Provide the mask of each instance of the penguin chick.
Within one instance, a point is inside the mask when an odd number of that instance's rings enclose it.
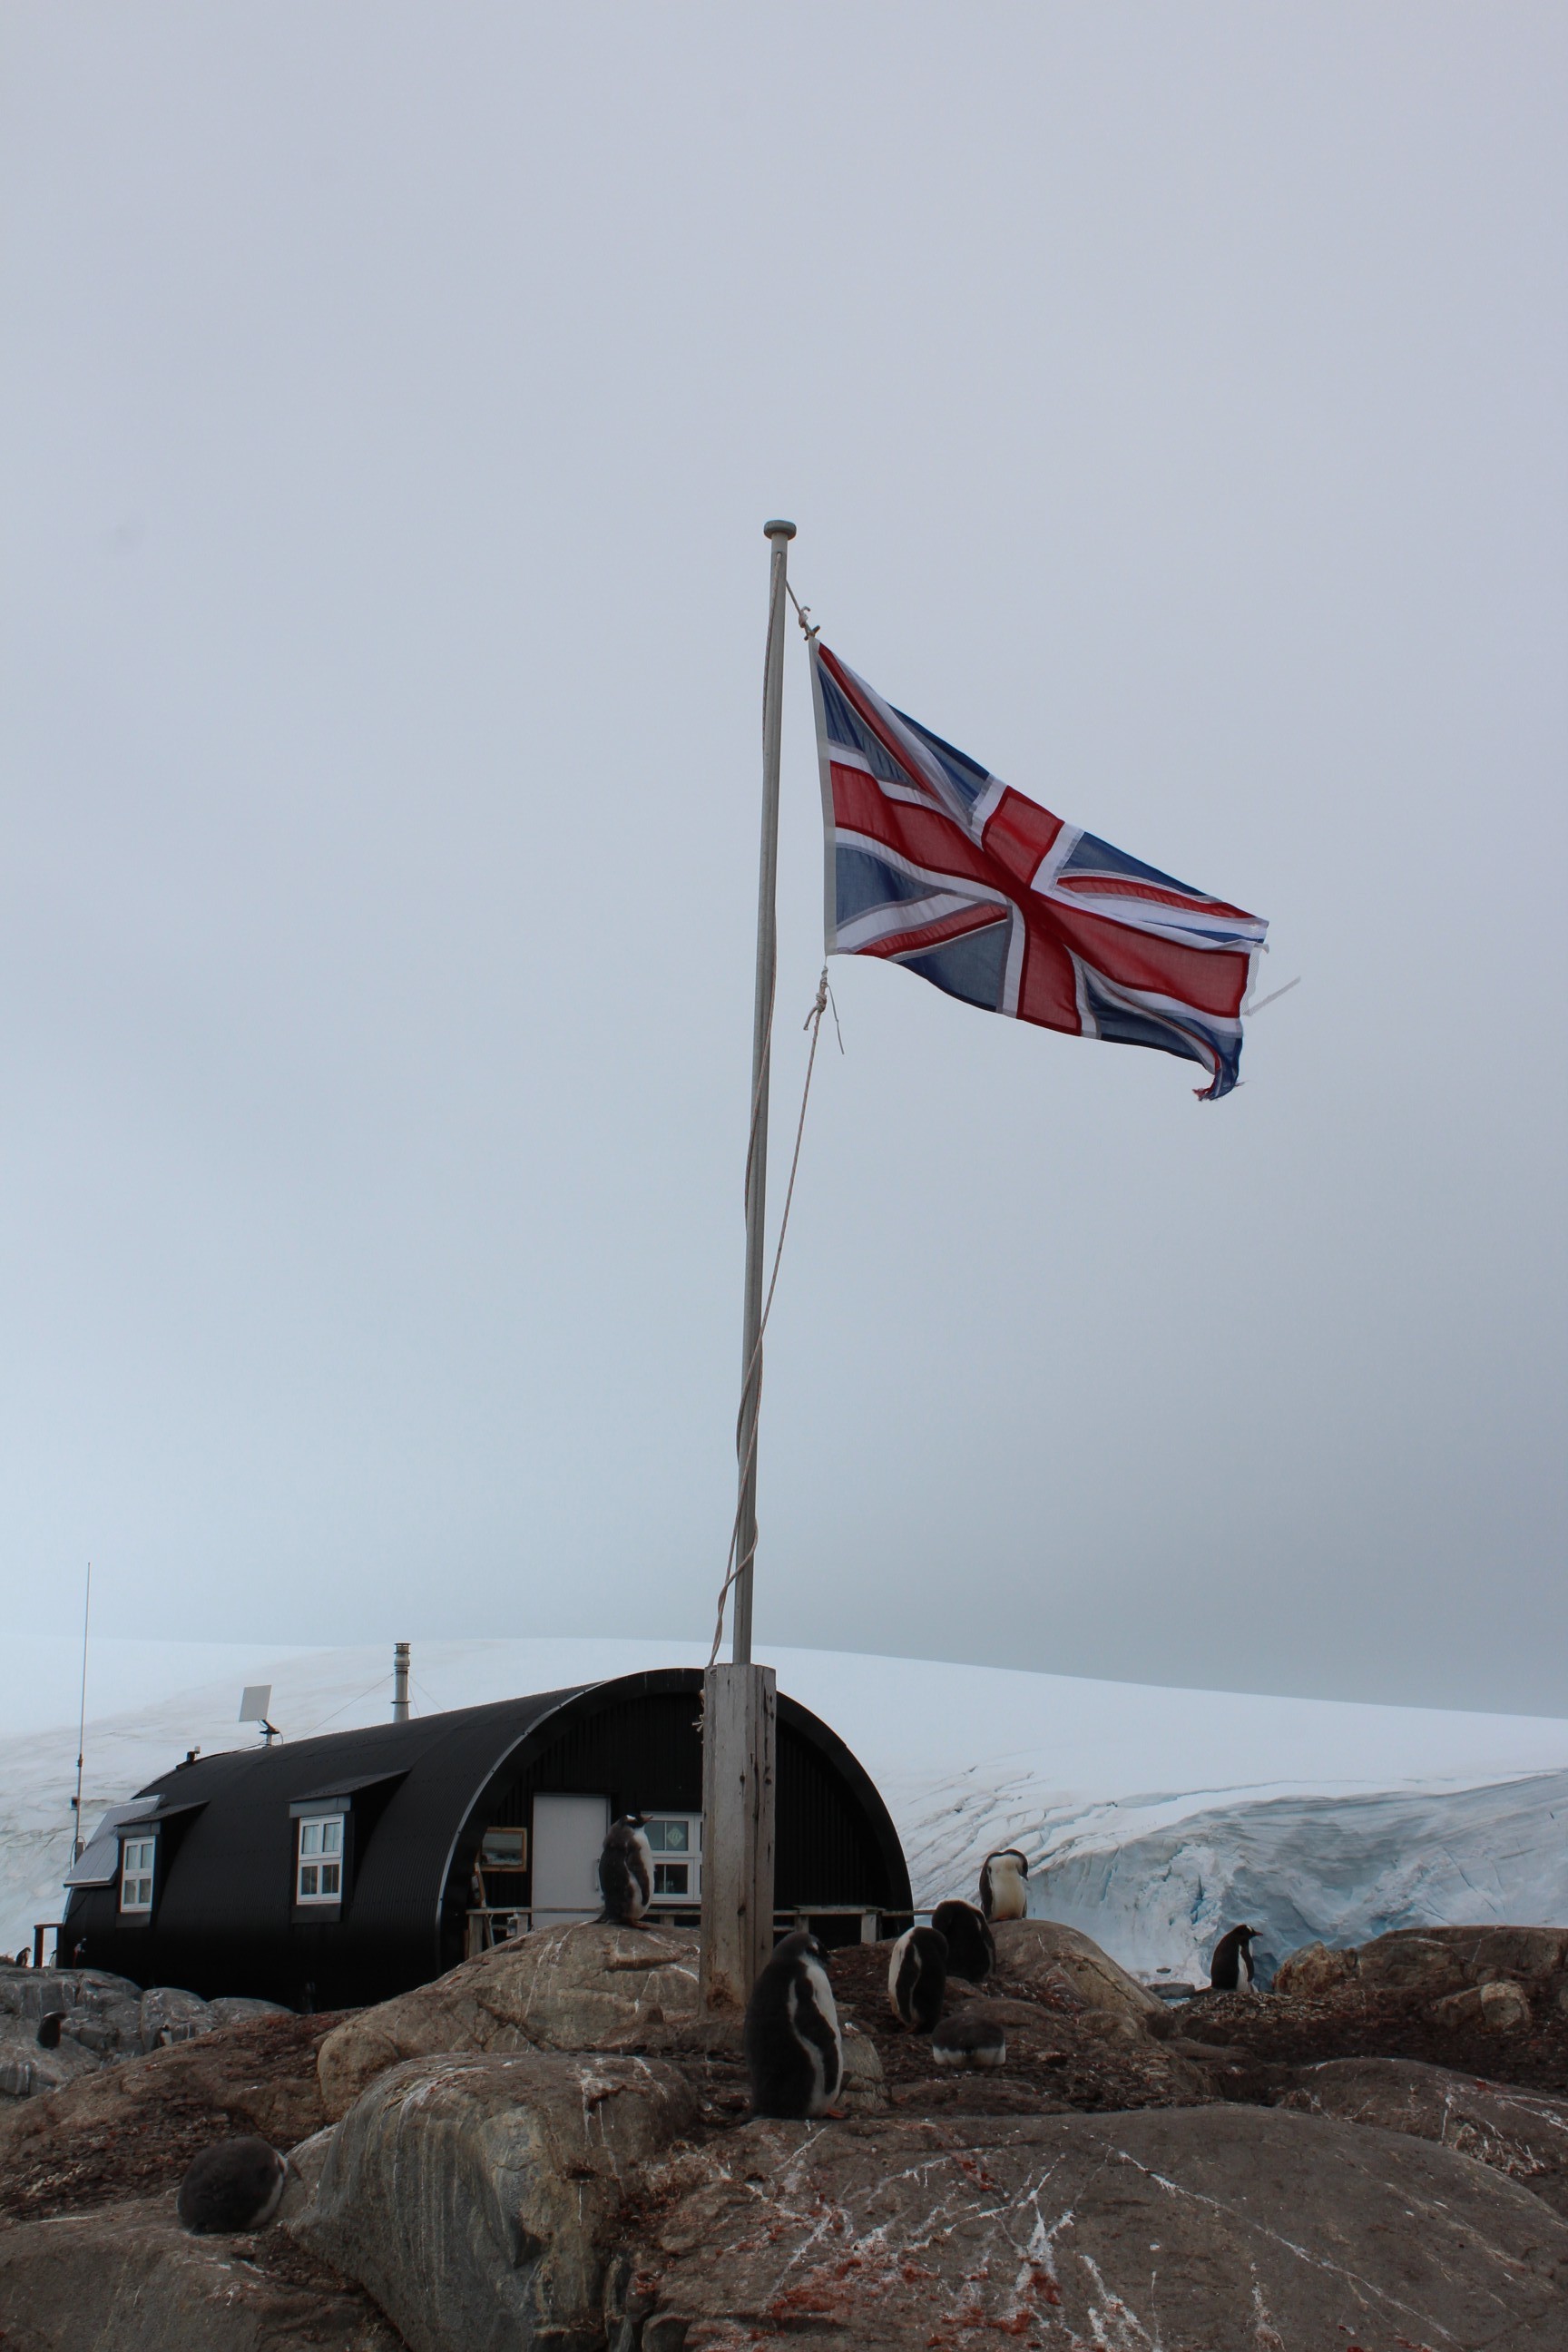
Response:
[[[981,1911],[988,1921],[1010,1921],[1026,1916],[1028,1862],[1023,1852],[1014,1848],[989,1853],[982,1866],[979,1888]]]
[[[37,2041],[39,2047],[46,2050],[56,2050],[59,2045],[62,2027],[65,2021],[65,2011],[48,2011],[40,2017],[37,2033]]]
[[[606,1835],[598,1863],[598,1877],[604,1902],[603,1920],[611,1924],[640,1927],[652,1895],[653,1877],[651,1848],[643,1826],[645,1817],[634,1812],[614,1822]]]
[[[982,1983],[994,1967],[995,1959],[994,1941],[985,1916],[973,1905],[956,1899],[942,1902],[932,1913],[931,1927],[947,1939],[949,1973],[975,1984]]]
[[[843,2077],[842,2040],[823,1946],[809,1932],[798,1931],[783,1939],[757,1978],[745,2014],[742,2040],[754,2116],[799,2119],[825,2113],[837,2095]]]
[[[1258,1932],[1247,1924],[1231,1928],[1217,1943],[1211,1959],[1210,1980],[1212,1989],[1222,1990],[1254,1990],[1254,1967],[1250,1947]]]
[[[191,2234],[226,2234],[259,2230],[273,2219],[282,2197],[288,2169],[285,2158],[260,2137],[247,2136],[225,2139],[204,2147],[187,2170],[178,2190],[177,2210],[180,2221]]]
[[[941,2017],[947,1977],[948,1947],[945,1937],[932,1927],[913,1927],[896,1940],[890,1956],[888,1979],[889,2000],[894,2011],[907,2027],[921,2033],[931,2032]]]
[[[942,2068],[994,2069],[1004,2065],[1006,2054],[1005,2033],[1001,2024],[983,2014],[974,2015],[967,2008],[941,2022],[932,2035],[931,2051],[934,2063]]]

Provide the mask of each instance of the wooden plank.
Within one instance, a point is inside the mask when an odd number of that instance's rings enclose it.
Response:
[[[703,1754],[703,1828],[700,1999],[705,2014],[742,2011],[755,1979],[773,1949],[776,1744],[776,1675],[772,1668],[734,1664],[710,1667],[704,1676]]]

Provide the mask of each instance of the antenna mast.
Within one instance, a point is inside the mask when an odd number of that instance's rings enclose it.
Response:
[[[76,1788],[72,1807],[74,1817],[73,1862],[79,1859],[86,1846],[82,1832],[81,1811],[85,1737],[85,1706],[87,1687],[90,1604],[91,1560],[87,1563],[83,1634],[82,1663]]]

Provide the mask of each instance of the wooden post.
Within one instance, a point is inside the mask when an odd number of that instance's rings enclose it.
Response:
[[[773,1950],[776,1732],[776,1675],[771,1667],[731,1664],[708,1668],[704,1679],[703,1759],[704,1853],[702,1856],[700,2004],[706,2015],[742,2011],[758,1974]]]

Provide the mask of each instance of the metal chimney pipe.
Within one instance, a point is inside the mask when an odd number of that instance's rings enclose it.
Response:
[[[409,1704],[410,1644],[405,1641],[395,1643],[394,1690],[392,1704],[392,1717],[395,1722],[405,1722],[409,1720],[410,1710]]]

